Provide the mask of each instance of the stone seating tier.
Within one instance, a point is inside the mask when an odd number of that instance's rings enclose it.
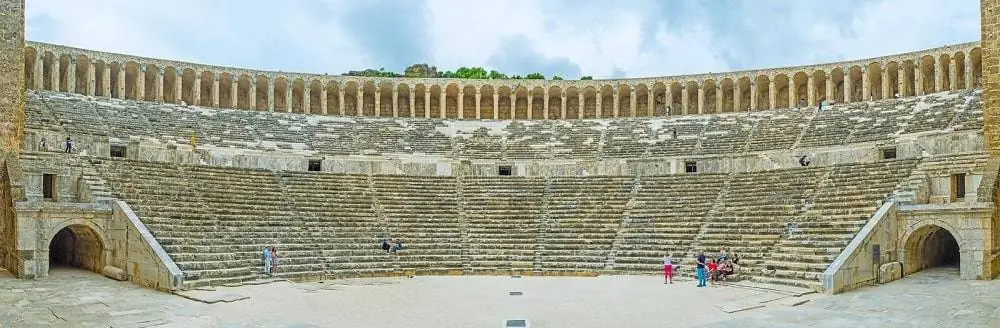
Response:
[[[610,159],[676,156],[717,155],[743,152],[842,145],[850,143],[891,140],[901,134],[982,128],[981,90],[943,92],[920,97],[833,105],[821,109],[785,109],[756,112],[638,119],[501,121],[479,120],[407,119],[327,116],[217,109],[138,101],[98,98],[46,91],[30,91],[27,97],[26,124],[29,129],[60,132],[73,136],[89,135],[114,137],[123,140],[139,138],[148,142],[189,144],[191,137],[196,137],[200,148],[222,147],[260,151],[278,151],[315,155],[376,155],[423,154],[456,159]]]

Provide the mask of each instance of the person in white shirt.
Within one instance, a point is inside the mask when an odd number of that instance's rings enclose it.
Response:
[[[664,274],[665,280],[664,284],[672,284],[672,279],[673,273],[672,275],[673,267],[672,260],[668,254],[665,254],[663,258],[664,268]]]

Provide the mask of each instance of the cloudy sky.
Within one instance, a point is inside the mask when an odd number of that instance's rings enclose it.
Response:
[[[979,0],[587,0],[210,0],[76,0],[32,0],[27,2],[27,39],[105,51],[210,64],[272,70],[335,74],[368,68],[401,71],[412,63],[428,63],[446,71],[462,66],[480,66],[513,74],[541,73],[572,78],[590,74],[596,78],[658,76],[799,65],[877,56],[979,40]]]

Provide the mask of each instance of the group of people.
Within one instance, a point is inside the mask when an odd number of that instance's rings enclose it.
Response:
[[[402,241],[399,239],[394,240],[392,239],[383,239],[381,247],[384,252],[388,253],[394,253],[398,251],[403,249]]]
[[[73,149],[73,140],[69,137],[67,137],[65,141],[65,148],[63,149],[65,153],[72,153]],[[46,138],[43,137],[39,143],[38,150],[41,151],[47,151],[48,147]]]
[[[263,274],[268,275],[272,275],[276,272],[278,265],[278,261],[277,248],[274,246],[265,246],[263,252],[262,256],[263,266]]]
[[[737,254],[729,255],[727,251],[723,248],[717,257],[709,260],[702,251],[696,258],[696,274],[698,282],[697,287],[707,287],[709,278],[713,282],[722,281],[726,280],[728,276],[733,275],[735,271],[735,266],[739,264],[739,257]],[[673,284],[673,272],[676,267],[670,255],[664,255],[664,284]]]

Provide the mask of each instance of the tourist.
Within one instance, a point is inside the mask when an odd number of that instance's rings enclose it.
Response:
[[[716,260],[720,262],[728,260],[728,254],[725,248],[720,248],[719,258]]]
[[[262,257],[264,274],[266,275],[270,275],[271,273],[272,261],[272,257],[270,246],[265,246],[264,248]]]
[[[677,133],[676,129],[673,129],[672,132],[672,139],[677,139]]]
[[[704,287],[707,285],[706,278],[706,258],[704,252],[700,252],[696,259],[696,272],[698,283],[697,287]]]
[[[388,254],[390,251],[391,250],[390,239],[388,239],[384,238],[382,242],[382,247],[381,245],[382,250],[386,252]]]
[[[673,268],[672,260],[669,255],[665,254],[663,258],[664,268],[664,277],[665,281],[664,284],[672,284]]]
[[[718,281],[719,274],[717,261],[714,259],[708,263],[708,271],[710,276],[710,280],[713,284]]]
[[[391,251],[394,253],[398,251],[403,249],[402,243],[401,240],[397,239],[394,244]]]
[[[739,261],[740,259],[739,255],[734,253],[731,260],[733,265],[739,265]]]
[[[73,142],[71,138],[69,137],[66,138],[65,147],[65,153],[72,153]]]
[[[799,164],[804,167],[808,166],[811,162],[808,158],[807,155],[801,155],[803,156],[799,157]]]
[[[47,145],[46,138],[43,137],[40,142],[38,148],[39,151],[47,151]]]
[[[271,269],[270,274],[275,274],[278,266],[278,261],[277,248],[273,246],[272,246],[270,251],[271,257]]]
[[[721,279],[721,280],[725,281],[728,276],[733,274],[734,269],[733,268],[733,264],[731,260],[726,260],[722,262],[722,263],[719,267],[719,275]]]

